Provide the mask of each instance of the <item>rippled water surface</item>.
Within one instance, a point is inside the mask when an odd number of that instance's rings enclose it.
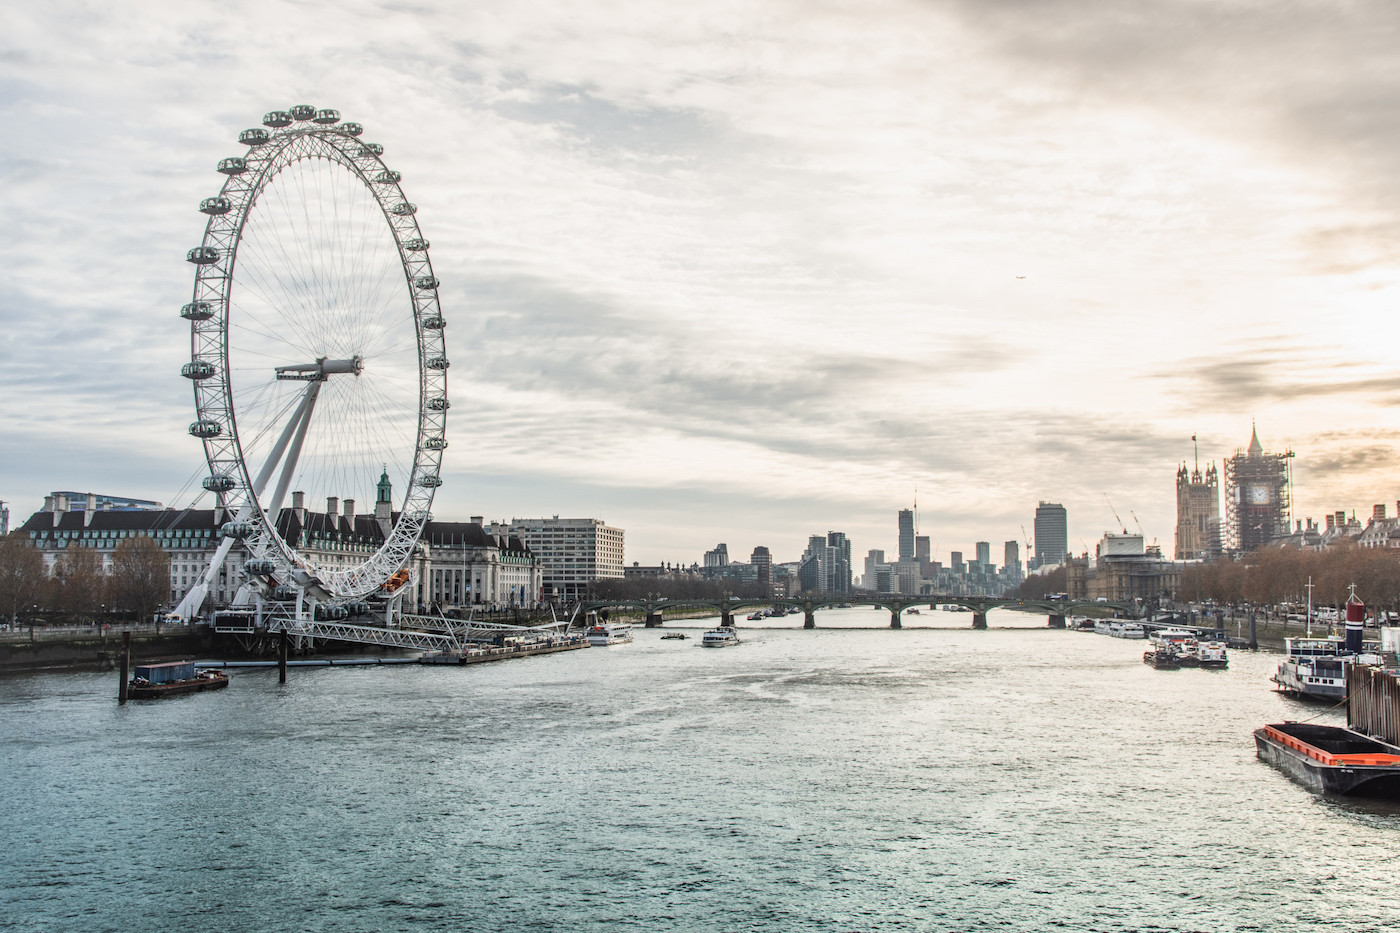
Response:
[[[888,616],[856,608],[819,614],[819,630],[749,630],[735,649],[700,650],[698,621],[682,643],[639,629],[634,644],[462,668],[293,669],[284,687],[269,670],[235,672],[228,691],[117,707],[115,674],[44,675],[0,680],[0,839],[0,927],[15,930],[221,929],[274,931],[501,930],[1384,930],[1400,925],[1400,808],[1318,799],[1255,759],[1251,730],[1269,720],[1339,715],[1282,699],[1267,688],[1275,656],[1234,652],[1229,672],[1153,671],[1140,662],[1142,643],[1042,628],[1043,617],[993,613],[991,630],[879,627]],[[908,624],[965,626],[967,616],[928,612]]]

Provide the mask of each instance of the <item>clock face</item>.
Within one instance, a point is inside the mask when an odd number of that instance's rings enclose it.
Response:
[[[1270,500],[1270,491],[1268,487],[1263,485],[1250,486],[1249,493],[1249,500],[1251,504],[1260,505],[1268,504]]]

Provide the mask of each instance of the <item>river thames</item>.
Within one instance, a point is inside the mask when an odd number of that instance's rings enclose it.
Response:
[[[697,647],[703,621],[671,623],[692,639],[662,642],[662,630],[637,630],[634,644],[465,667],[293,668],[284,687],[273,670],[236,671],[227,691],[117,707],[115,674],[41,674],[1,679],[0,927],[13,931],[175,929],[286,931],[771,930],[1379,931],[1400,925],[1400,807],[1319,799],[1255,759],[1252,729],[1283,718],[1343,722],[1341,714],[1274,695],[1267,680],[1279,656],[1232,651],[1230,671],[1154,671],[1141,663],[1142,643],[1044,628],[1045,617],[993,611],[989,631],[969,631],[967,614],[924,613],[891,632],[887,613],[856,609],[819,612],[817,629],[741,629],[743,644],[718,652]]]

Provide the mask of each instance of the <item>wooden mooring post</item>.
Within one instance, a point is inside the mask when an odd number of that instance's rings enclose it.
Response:
[[[131,635],[130,631],[123,631],[119,659],[119,705],[126,703],[128,699],[130,655],[130,641]]]
[[[287,679],[287,666],[289,646],[289,634],[284,628],[280,633],[279,641],[278,660],[279,684],[285,684]]]
[[[1348,726],[1352,729],[1393,745],[1400,745],[1400,682],[1395,675],[1380,669],[1351,663],[1347,668]]]

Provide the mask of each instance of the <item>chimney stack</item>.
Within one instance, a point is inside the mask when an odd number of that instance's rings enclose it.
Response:
[[[343,503],[343,516],[351,523],[353,531],[353,524],[355,517],[355,500],[346,498]]]
[[[480,525],[484,524],[484,516],[470,516],[470,523]]]
[[[1326,531],[1331,532],[1336,525],[1336,513],[1330,513],[1325,516],[1326,526]]]
[[[339,497],[331,496],[326,499],[326,512],[328,516],[337,516],[339,511]]]
[[[1380,521],[1386,518],[1386,504],[1378,504],[1373,506],[1373,520]]]
[[[86,494],[86,500],[84,514],[84,527],[90,527],[94,515],[97,507],[96,498],[95,494],[90,492]]]

